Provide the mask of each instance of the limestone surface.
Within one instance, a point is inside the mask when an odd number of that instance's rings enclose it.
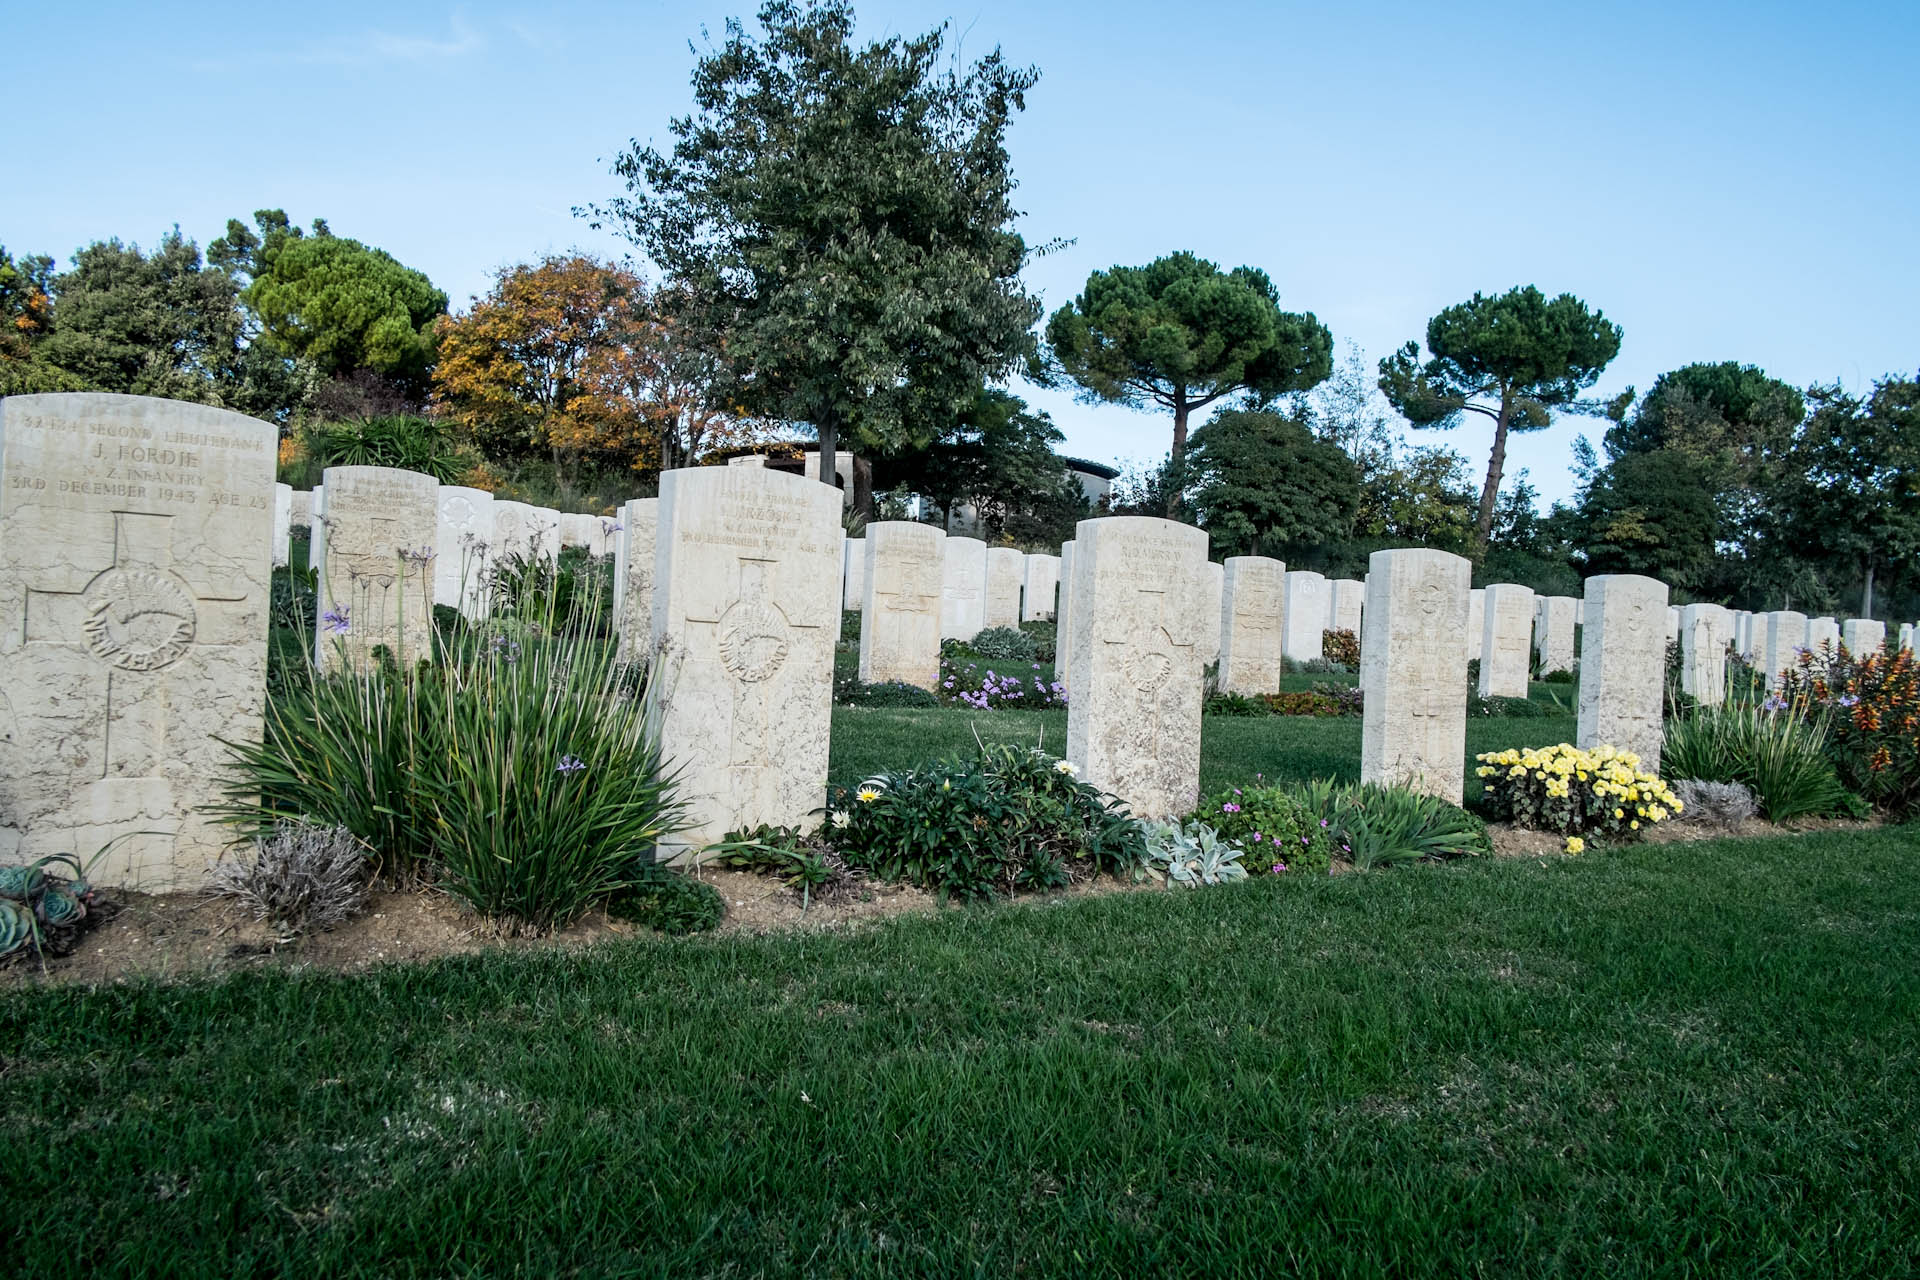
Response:
[[[1152,517],[1107,517],[1079,522],[1074,540],[1072,690],[1069,707],[1067,757],[1084,780],[1118,796],[1135,816],[1150,820],[1187,813],[1197,804],[1205,629],[1218,623],[1217,605],[1208,617],[1207,534],[1191,526]]]
[[[295,490],[292,495],[290,513],[290,524],[295,527],[311,528],[314,505],[314,490]]]
[[[1484,656],[1484,611],[1485,589],[1473,589],[1469,595],[1469,618],[1465,654],[1468,661],[1482,660]]]
[[[1356,639],[1360,638],[1366,585],[1358,580],[1341,579],[1329,581],[1327,593],[1328,603],[1326,629],[1351,631]]]
[[[630,499],[622,508],[615,536],[614,595],[613,610],[619,641],[619,659],[630,663],[653,652],[653,594],[659,502],[657,498]]]
[[[942,637],[970,641],[985,625],[987,547],[980,539],[951,536],[946,539],[943,551]]]
[[[1583,653],[1576,744],[1584,749],[1607,745],[1639,755],[1643,770],[1657,774],[1662,743],[1668,589],[1662,581],[1638,575],[1600,575],[1585,581]]]
[[[696,851],[732,831],[768,824],[806,825],[825,799],[835,644],[838,637],[842,530],[837,490],[814,481],[766,468],[701,467],[663,472],[660,480],[652,629],[659,643],[662,750],[669,768],[681,770],[680,794],[688,803],[688,827],[674,838],[674,846]]]
[[[1534,642],[1540,672],[1570,671],[1574,668],[1575,628],[1580,602],[1573,597],[1559,596],[1540,596],[1535,599]]]
[[[85,393],[0,398],[0,863],[18,863],[61,852],[85,861],[106,850],[89,874],[97,883],[156,891],[197,887],[232,836],[200,810],[220,798],[229,753],[219,741],[258,742],[265,694],[278,431],[274,426],[226,410],[148,397]]]
[[[430,476],[408,470],[380,467],[336,467],[325,470],[324,509],[313,537],[311,559],[317,577],[315,659],[323,671],[367,662],[376,647],[385,647],[402,665],[432,658],[432,613],[439,518],[438,483]]]
[[[1799,652],[1808,647],[1809,631],[1809,618],[1796,610],[1771,611],[1766,615],[1767,625],[1764,650],[1766,671],[1770,686],[1779,685],[1783,672],[1797,665]]]
[[[1853,618],[1846,621],[1842,628],[1842,638],[1850,654],[1857,656],[1867,656],[1878,652],[1886,641],[1886,624],[1880,620]]]
[[[1913,643],[1915,627],[1913,623],[1903,623],[1899,625],[1898,638],[1898,647],[1902,650],[1910,650],[1914,647]]]
[[[1478,684],[1479,697],[1528,697],[1532,623],[1535,593],[1529,588],[1513,584],[1493,584],[1485,589],[1481,651]]]
[[[1278,692],[1282,670],[1286,568],[1282,561],[1257,556],[1228,557],[1224,565],[1221,641],[1217,686],[1223,692],[1257,697]]]
[[[1308,571],[1290,571],[1285,574],[1283,653],[1288,658],[1300,663],[1323,658],[1324,632],[1328,615],[1330,593],[1327,579],[1319,573]]]
[[[598,522],[596,517],[580,513],[560,513],[558,517],[560,545],[563,549],[570,547],[590,549],[596,541],[598,532]]]
[[[1022,596],[1022,621],[1054,621],[1056,613],[1056,596],[1060,574],[1060,558],[1054,555],[1034,553],[1024,557]]]
[[[984,627],[1018,627],[1020,612],[1020,594],[1024,570],[1024,555],[1014,548],[994,547],[986,551],[986,584],[984,614]]]
[[[1062,543],[1060,555],[1060,571],[1056,620],[1056,644],[1055,681],[1070,691],[1072,656],[1071,600],[1077,547],[1074,539]]]
[[[1841,641],[1841,626],[1836,618],[1829,616],[1809,618],[1807,629],[1807,647],[1818,653],[1824,648],[1829,652],[1837,650]]]
[[[944,532],[931,525],[908,521],[886,521],[868,524],[863,544],[865,598],[861,620],[859,678],[864,683],[898,681],[933,690],[938,682],[943,565]]]
[[[293,493],[291,486],[277,482],[274,486],[274,506],[272,540],[274,567],[284,567],[289,564],[290,552],[290,533],[292,521]]]
[[[1428,549],[1376,551],[1369,560],[1360,671],[1363,700],[1362,782],[1405,787],[1459,804],[1463,794],[1467,688],[1464,662],[1472,565],[1463,557]]]
[[[1681,690],[1703,705],[1717,705],[1724,701],[1728,650],[1733,641],[1734,617],[1729,610],[1715,604],[1693,604],[1681,609],[1681,637],[1682,649]]]
[[[494,539],[493,518],[494,499],[490,491],[471,487],[442,485],[438,491],[437,553],[433,566],[434,604],[459,609],[470,618],[484,617],[488,609],[487,584],[491,545]]]
[[[864,609],[866,557],[864,539],[847,538],[843,544],[843,610],[858,610]]]
[[[1212,622],[1202,627],[1201,633],[1202,665],[1213,665],[1220,659],[1224,637],[1224,565],[1210,560],[1203,563],[1201,597],[1206,618]]]

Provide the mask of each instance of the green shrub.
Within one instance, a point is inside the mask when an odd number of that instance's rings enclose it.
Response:
[[[551,578],[541,599],[496,599],[500,619],[457,631],[434,662],[401,666],[389,659],[323,673],[302,665],[268,706],[260,742],[230,745],[233,761],[221,816],[252,834],[263,835],[286,816],[344,828],[364,843],[378,871],[391,876],[428,875],[479,911],[537,930],[563,924],[628,883],[632,865],[652,860],[657,841],[676,827],[681,809],[659,753],[645,674],[616,662],[613,642],[596,614],[564,615]]]
[[[1221,791],[1204,802],[1198,814],[1246,852],[1246,866],[1252,874],[1326,873],[1336,848],[1330,829],[1289,792],[1279,787],[1265,785]]]
[[[1142,836],[1147,850],[1144,865],[1147,873],[1168,887],[1194,888],[1245,881],[1249,872],[1240,862],[1245,852],[1239,845],[1222,838],[1216,830],[1204,821],[1174,821],[1141,823]]]
[[[1572,670],[1563,668],[1542,672],[1537,678],[1539,682],[1551,684],[1575,684],[1576,676]]]
[[[1260,698],[1229,692],[1217,692],[1208,697],[1204,707],[1205,714],[1241,717],[1262,716],[1273,714],[1273,709]]]
[[[405,469],[427,474],[444,483],[452,483],[471,466],[471,459],[455,443],[448,428],[430,419],[411,415],[387,415],[313,425],[306,432],[306,448],[314,463],[322,467],[345,466],[379,466]]]
[[[1483,698],[1476,693],[1469,693],[1467,714],[1471,717],[1494,718],[1540,718],[1563,713],[1563,709],[1556,706],[1537,703],[1530,699],[1499,696]]]
[[[1128,875],[1138,871],[1145,852],[1138,824],[1121,812],[1116,801],[1074,777],[1070,766],[1038,750],[986,743],[971,755],[877,776],[835,797],[828,834],[850,865],[887,880],[908,882],[963,899],[1058,887],[1099,874]]]
[[[978,656],[989,660],[1034,662],[1038,654],[1034,638],[1024,631],[1010,627],[994,627],[981,630],[967,646]]]
[[[1808,714],[1809,706],[1804,697],[1789,701],[1776,695],[1760,701],[1732,694],[1720,705],[1695,707],[1690,714],[1666,723],[1660,770],[1667,779],[1741,783],[1754,793],[1766,817],[1774,823],[1801,816],[1843,813],[1849,809],[1847,792],[1826,752],[1829,740],[1826,726]]]
[[[835,678],[834,701],[842,705],[872,707],[929,708],[942,706],[940,698],[931,691],[909,683],[897,681],[862,683],[852,673]]]
[[[612,894],[608,901],[609,913],[668,935],[679,936],[716,929],[726,913],[725,900],[714,886],[683,873],[654,865],[635,870],[632,882]]]
[[[1360,661],[1360,645],[1358,637],[1351,629],[1323,629],[1323,656],[1325,660],[1348,671],[1358,670]]]
[[[1034,657],[1044,663],[1054,663],[1057,659],[1057,627],[1054,621],[1034,621],[1020,623],[1020,629],[1032,638],[1034,645]]]
[[[860,640],[862,621],[862,613],[857,610],[843,609],[840,616],[839,644],[857,646]]]

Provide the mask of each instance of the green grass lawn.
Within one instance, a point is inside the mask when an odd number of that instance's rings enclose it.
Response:
[[[0,996],[0,1184],[7,1188],[13,1274],[1093,1276],[1546,1275],[1899,1276],[1920,1267],[1920,838],[1905,828],[1372,873],[939,913],[850,932],[607,942],[587,951],[496,953],[346,977],[279,969],[183,985],[25,991]]]

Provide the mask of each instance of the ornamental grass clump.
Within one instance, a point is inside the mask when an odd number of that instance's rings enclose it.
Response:
[[[680,823],[681,805],[660,753],[649,672],[618,660],[597,590],[562,590],[560,574],[496,577],[495,618],[457,626],[438,641],[437,661],[399,662],[388,656],[321,672],[304,665],[268,704],[261,741],[229,744],[235,761],[220,815],[250,835],[263,838],[286,818],[346,829],[367,848],[374,872],[392,879],[431,881],[515,930],[541,931],[564,924],[632,882],[636,868],[653,862],[657,843]]]
[[[1508,821],[1519,827],[1551,831],[1570,837],[1590,837],[1618,843],[1640,840],[1647,829],[1682,809],[1682,803],[1662,779],[1641,769],[1639,756],[1605,745],[1586,751],[1564,743],[1552,747],[1478,754],[1476,774],[1485,780],[1488,804],[1495,819]]]
[[[1804,691],[1791,697],[1775,694],[1761,697],[1734,684],[1721,705],[1696,707],[1665,724],[1661,769],[1668,779],[1741,784],[1753,792],[1766,819],[1776,823],[1800,817],[1842,813],[1849,808],[1849,795],[1827,753],[1829,727]]]
[[[1020,891],[1056,889],[1103,873],[1126,877],[1137,873],[1146,854],[1140,828],[1111,797],[1076,778],[1073,766],[1038,749],[983,743],[971,754],[926,766],[878,775],[835,797],[824,832],[851,865],[880,879],[917,884],[945,896],[978,899]]]

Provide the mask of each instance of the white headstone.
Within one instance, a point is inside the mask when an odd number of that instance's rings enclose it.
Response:
[[[1782,673],[1791,668],[1796,667],[1799,653],[1808,647],[1809,621],[1805,614],[1796,611],[1786,610],[1768,612],[1765,654],[1765,669],[1770,687],[1780,685]]]
[[[1311,661],[1322,657],[1329,596],[1328,582],[1321,574],[1309,571],[1288,571],[1285,576],[1283,652],[1286,658],[1299,662]]]
[[[527,527],[528,533],[528,545],[532,556],[542,559],[550,566],[557,563],[561,548],[560,531],[560,513],[553,509],[532,507]]]
[[[558,514],[559,539],[561,548],[575,547],[587,549],[595,539],[597,532],[597,518],[586,514],[569,512]]]
[[[843,547],[843,610],[858,611],[864,609],[865,585],[865,573],[867,560],[864,539],[846,538]]]
[[[1071,539],[1062,544],[1060,555],[1060,571],[1056,625],[1055,681],[1070,691],[1071,661],[1071,602],[1076,554],[1076,543]]]
[[[438,532],[438,483],[430,476],[408,470],[380,467],[335,467],[326,469],[324,507],[313,537],[311,560],[317,577],[315,659],[323,671],[368,661],[376,648],[383,648],[403,667],[432,658],[432,613]]]
[[[1807,647],[1819,654],[1824,648],[1829,652],[1837,650],[1841,641],[1841,628],[1838,620],[1830,616],[1809,618],[1807,632]]]
[[[1476,661],[1483,659],[1484,635],[1484,611],[1485,589],[1473,589],[1469,594],[1468,633],[1465,654],[1468,661]]]
[[[1526,698],[1529,693],[1530,642],[1534,607],[1534,592],[1528,587],[1512,584],[1494,584],[1485,589],[1481,663],[1478,681],[1478,696]]]
[[[982,540],[960,537],[947,537],[943,551],[942,637],[970,641],[985,625],[986,563],[986,546]]]
[[[1682,607],[1681,634],[1682,651],[1681,690],[1703,705],[1717,705],[1724,701],[1728,647],[1732,641],[1734,617],[1726,608],[1712,604],[1695,604]]]
[[[730,831],[768,824],[806,825],[825,797],[835,645],[839,629],[841,526],[836,490],[801,477],[763,468],[701,467],[663,472],[660,481],[653,611],[662,665],[660,741],[667,768],[681,770],[680,794],[688,803],[688,827],[674,842],[696,851]]]
[[[1676,606],[1668,606],[1664,621],[1664,635],[1666,643],[1673,643],[1679,639],[1681,622],[1680,615],[1680,609]]]
[[[1188,813],[1197,802],[1203,679],[1204,627],[1218,620],[1205,617],[1207,534],[1191,526],[1151,517],[1106,517],[1077,524],[1073,572],[1073,680],[1068,722],[1068,760],[1078,767],[1082,779],[1118,796],[1136,817],[1151,819]]]
[[[1060,573],[1060,558],[1054,555],[1034,553],[1025,556],[1022,595],[1022,621],[1053,621],[1056,615],[1056,595]]]
[[[899,681],[934,690],[938,679],[943,566],[944,531],[932,525],[908,521],[884,521],[867,525],[865,541],[861,542],[865,596],[861,621],[859,679],[864,683]]]
[[[86,393],[0,398],[0,862],[17,863],[60,852],[86,860],[107,849],[89,877],[98,883],[152,890],[195,888],[233,835],[200,810],[221,798],[230,753],[219,741],[258,742],[265,695],[277,432],[273,425],[207,406],[145,397]]]
[[[653,594],[659,502],[658,498],[637,498],[624,503],[615,533],[613,612],[619,640],[618,657],[630,663],[653,652]]]
[[[1359,581],[1342,579],[1329,581],[1327,590],[1328,604],[1326,629],[1351,631],[1357,641],[1360,637],[1366,585]]]
[[[1842,628],[1842,638],[1850,654],[1857,658],[1869,656],[1878,652],[1885,643],[1886,633],[1886,623],[1877,620],[1854,618],[1846,621]]]
[[[297,490],[292,493],[290,509],[290,526],[310,529],[312,523],[314,494],[312,490]]]
[[[274,487],[273,546],[273,564],[275,568],[288,566],[290,558],[290,532],[292,519],[293,493],[291,486],[277,482]]]
[[[1216,686],[1223,692],[1254,696],[1278,693],[1281,678],[1286,568],[1282,561],[1265,557],[1236,555],[1225,560],[1221,652]]]
[[[1212,665],[1220,659],[1224,640],[1224,565],[1210,560],[1202,564],[1201,599],[1210,623],[1203,623],[1200,634],[1203,665]]]
[[[986,551],[986,583],[984,613],[984,627],[1017,627],[1019,622],[1021,581],[1024,573],[1024,557],[1018,550],[1006,547],[993,547]]]
[[[458,608],[470,618],[485,617],[487,610],[487,587],[493,537],[493,496],[488,490],[443,484],[438,491],[437,555],[434,564],[434,604]]]
[[[1608,745],[1638,755],[1643,770],[1657,774],[1662,744],[1668,587],[1658,580],[1638,575],[1601,575],[1585,580],[1583,659],[1579,687],[1577,745],[1585,750]]]
[[[1431,549],[1383,550],[1370,556],[1360,670],[1363,701],[1362,782],[1405,787],[1458,804],[1462,801],[1466,707],[1465,653],[1471,566],[1467,559]]]
[[[1899,625],[1898,636],[1898,647],[1902,650],[1911,650],[1914,646],[1914,636],[1915,628],[1913,623],[1903,623]]]
[[[1574,646],[1575,624],[1580,604],[1575,598],[1563,596],[1539,596],[1535,603],[1534,634],[1535,651],[1538,656],[1538,669],[1543,674],[1559,671],[1572,671],[1574,664]]]

